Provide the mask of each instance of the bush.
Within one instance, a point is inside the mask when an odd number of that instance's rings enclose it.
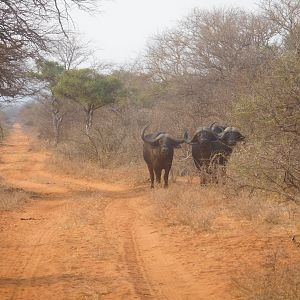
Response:
[[[264,266],[259,270],[252,270],[250,267],[245,270],[237,277],[233,279],[234,293],[234,298],[249,300],[293,300],[300,299],[300,270],[299,263],[293,261],[282,251],[279,250],[274,252],[270,252],[267,257]]]
[[[300,57],[294,53],[288,53],[278,58],[270,67],[268,70],[264,71],[253,87],[251,93],[241,98],[239,102],[236,104],[234,117],[249,139],[245,147],[233,155],[229,168],[229,173],[239,184],[243,186],[265,190],[279,194],[289,199],[300,202],[300,159],[299,155],[300,133]]]
[[[212,230],[214,220],[220,215],[220,211],[224,208],[221,194],[209,188],[202,188],[198,186],[183,186],[183,184],[178,184],[180,185],[172,186],[166,190],[158,189],[153,192],[153,196],[155,200],[158,216],[162,218],[166,218],[173,224],[179,224],[188,226],[197,231],[207,231]]]

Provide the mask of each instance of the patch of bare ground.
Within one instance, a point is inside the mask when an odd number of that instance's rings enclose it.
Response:
[[[0,211],[0,299],[197,299],[256,299],[256,294],[248,292],[261,281],[254,281],[250,275],[260,271],[264,279],[270,278],[265,268],[269,261],[269,254],[284,248],[286,266],[296,265],[300,260],[297,234],[299,230],[298,210],[292,206],[273,206],[270,198],[264,205],[256,198],[250,202],[247,197],[240,199],[226,196],[215,189],[182,182],[173,183],[168,190],[159,188],[151,191],[145,179],[147,172],[134,174],[130,169],[108,173],[101,171],[98,175],[88,171],[86,176],[82,176],[76,164],[72,172],[64,173],[61,160],[59,172],[57,165],[49,166],[50,153],[31,146],[37,141],[24,133],[19,125],[15,125],[13,132],[6,142],[9,146],[1,148],[1,170],[3,184],[28,195],[37,195],[18,210]],[[264,280],[270,288],[275,280]],[[276,280],[283,274],[274,272]],[[291,240],[291,233],[296,236]],[[264,290],[258,285],[257,290]]]

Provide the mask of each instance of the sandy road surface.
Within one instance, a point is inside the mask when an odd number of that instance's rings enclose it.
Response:
[[[23,189],[34,196],[31,201],[18,210],[0,212],[0,299],[185,299],[230,299],[230,276],[240,264],[240,258],[246,256],[249,249],[259,252],[269,240],[259,240],[254,236],[245,240],[229,231],[223,241],[216,235],[205,234],[194,236],[156,221],[151,214],[151,195],[146,187],[135,188],[129,185],[83,180],[61,175],[47,169],[47,158],[49,154],[43,151],[33,150],[35,140],[24,133],[17,123],[11,135],[1,147],[0,164],[1,177],[10,185]],[[236,254],[231,250],[239,248]]]

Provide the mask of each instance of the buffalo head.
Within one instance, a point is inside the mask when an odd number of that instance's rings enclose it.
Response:
[[[197,129],[194,135],[190,140],[186,139],[185,138],[185,142],[189,144],[193,144],[207,142],[212,142],[217,140],[218,138],[218,136],[208,127],[201,127]]]
[[[149,125],[144,127],[141,133],[141,137],[144,142],[154,147],[158,147],[160,148],[162,153],[165,153],[169,151],[169,149],[177,148],[181,148],[180,144],[184,143],[186,139],[177,139],[173,137],[172,137],[167,133],[163,132],[159,132],[152,134],[145,135],[145,132]],[[186,132],[185,135],[186,137]]]
[[[227,127],[220,135],[220,141],[229,146],[230,147],[234,147],[237,143],[245,140],[245,136],[242,135],[237,128],[233,127]]]

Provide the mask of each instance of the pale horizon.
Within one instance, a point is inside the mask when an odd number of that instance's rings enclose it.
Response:
[[[248,1],[226,0],[212,0],[208,3],[205,1],[194,0],[178,1],[166,0],[162,1],[156,0],[151,1],[135,0],[116,0],[110,1],[102,2],[101,9],[101,14],[93,15],[78,11],[73,14],[73,18],[77,31],[82,34],[83,39],[91,41],[91,45],[96,51],[96,60],[120,64],[130,63],[142,53],[147,43],[152,36],[174,26],[181,19],[186,16],[195,8],[209,9],[214,8],[240,7],[244,9],[252,10],[256,8],[258,1],[246,0]]]

